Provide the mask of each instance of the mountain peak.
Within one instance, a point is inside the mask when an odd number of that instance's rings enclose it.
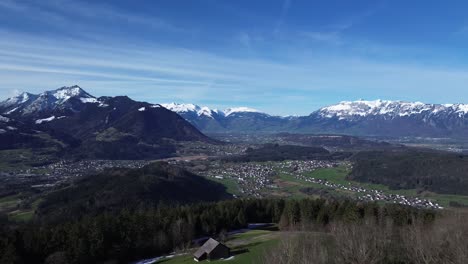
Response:
[[[58,108],[67,108],[74,109],[77,103],[68,101],[72,98],[79,100],[82,103],[97,103],[98,101],[96,98],[85,91],[77,85],[71,86],[64,86],[54,90],[46,91],[40,94],[22,93],[16,96],[10,98],[0,103],[0,113],[10,115],[10,114],[17,115],[19,114],[24,115],[34,114],[45,110],[49,110]]]
[[[52,91],[48,91],[43,94],[49,94],[56,98],[58,100],[63,102],[73,97],[86,98],[95,98],[77,85],[72,85],[74,86],[65,86]]]
[[[228,108],[222,111],[215,109],[211,109],[206,106],[201,106],[193,104],[181,104],[172,102],[174,103],[162,104],[162,106],[174,112],[179,113],[188,113],[193,112],[200,116],[204,116],[213,117],[213,114],[221,115],[226,117],[232,114],[237,113],[243,113],[248,112],[255,113],[259,113],[261,112],[253,108],[245,107],[240,107]]]
[[[162,106],[174,112],[180,113],[181,112],[188,112],[197,111],[201,109],[201,107],[197,105],[193,104],[187,104],[179,103],[171,102],[173,103],[162,104]]]

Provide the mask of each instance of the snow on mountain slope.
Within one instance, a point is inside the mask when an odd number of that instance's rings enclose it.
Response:
[[[186,104],[170,103],[168,104],[162,104],[162,106],[172,111],[180,114],[193,113],[199,116],[204,116],[212,118],[215,114],[220,115],[226,117],[232,114],[237,113],[243,113],[250,112],[261,113],[258,110],[246,107],[229,108],[223,111],[215,109],[211,109],[205,106],[200,106],[193,104]]]
[[[234,108],[229,108],[224,111],[225,116],[228,116],[235,113],[245,113],[249,112],[254,113],[259,113],[261,112],[257,110],[252,108],[244,107],[238,107]]]
[[[468,113],[468,105],[458,104],[443,105],[439,104],[427,104],[420,102],[414,102],[392,101],[381,100],[369,101],[360,100],[358,101],[343,101],[338,104],[322,108],[317,111],[320,116],[326,118],[338,117],[341,120],[345,120],[357,117],[380,116],[385,116],[394,118],[397,117],[405,117],[421,115],[452,114],[458,114],[460,117]]]
[[[36,114],[36,113],[47,110],[51,110],[62,107],[73,109],[73,105],[69,103],[70,99],[75,98],[84,103],[100,103],[96,98],[86,92],[78,86],[74,86],[66,87],[62,87],[58,89],[37,94],[24,93],[10,98],[0,103],[0,113],[7,115],[15,114],[24,115]]]
[[[25,92],[7,99],[5,101],[1,102],[0,103],[0,107],[4,107],[5,108],[15,106],[21,104],[23,104],[31,100],[34,100],[39,96],[28,93]]]
[[[185,104],[171,103],[167,104],[160,104],[167,109],[177,113],[180,114],[195,114],[200,117],[203,116],[211,118],[213,118],[214,113],[215,114],[219,112],[216,110],[212,110],[209,108],[205,106],[201,107],[197,105],[193,104]]]
[[[162,104],[162,106],[174,112],[180,113],[185,112],[192,112],[200,110],[200,107],[196,105],[192,104],[182,104],[174,103],[170,103],[168,104]]]
[[[42,119],[39,119],[34,122],[37,124],[41,124],[45,122],[50,122],[54,120],[55,118],[55,116],[50,116],[50,117]]]
[[[0,116],[0,122],[2,122],[6,123],[10,121],[10,119],[1,115]]]
[[[78,97],[81,99],[89,99],[93,99],[94,97],[85,92],[85,91],[78,86],[74,85],[76,86],[67,87],[63,87],[53,91],[48,91],[44,93],[48,94],[52,94],[52,96],[56,98],[59,101],[63,101],[61,102],[68,100],[73,97]]]

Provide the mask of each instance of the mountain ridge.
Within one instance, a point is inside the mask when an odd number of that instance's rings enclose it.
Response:
[[[59,142],[57,155],[63,157],[102,159],[136,159],[161,158],[174,156],[176,152],[174,142],[181,141],[197,141],[214,143],[215,141],[206,136],[179,115],[159,105],[135,101],[126,96],[104,97],[95,98],[77,85],[44,92],[37,95],[26,93],[8,99],[0,103],[0,143],[16,137],[12,134],[26,135],[22,143],[14,145],[24,148],[50,145],[50,142]]]
[[[267,132],[326,133],[348,134],[359,136],[418,136],[437,137],[441,136],[458,137],[464,137],[468,129],[468,104],[430,104],[418,102],[379,100],[370,101],[361,100],[355,101],[345,101],[318,109],[305,116],[276,116],[260,112],[237,112],[229,116],[220,115],[206,107],[202,107],[192,104],[193,108],[186,108],[182,111],[176,108],[172,109],[205,133],[250,133]],[[203,109],[211,113],[210,117],[196,110]]]
[[[426,137],[457,137],[468,138],[468,104],[430,104],[419,102],[380,100],[368,101],[364,100],[352,101],[344,101],[312,111],[309,115],[299,116],[276,116],[248,107],[236,107],[220,110],[194,104],[187,104],[169,103],[155,104],[134,101],[127,97],[102,97],[96,98],[77,86],[69,86],[38,94],[24,93],[0,102],[0,114],[4,120],[9,119],[29,120],[43,126],[50,124],[59,123],[71,116],[90,108],[102,108],[100,112],[106,112],[112,100],[121,101],[121,108],[143,113],[161,108],[176,113],[196,128],[204,133],[272,133],[281,132],[304,133],[324,133],[347,134],[357,136],[382,136],[399,137],[403,136]],[[128,108],[123,105],[138,103],[139,108]],[[151,120],[144,121],[140,117],[141,121],[140,127]],[[110,117],[101,116],[106,120]],[[121,115],[127,114],[121,111]],[[108,114],[112,117],[116,114]]]

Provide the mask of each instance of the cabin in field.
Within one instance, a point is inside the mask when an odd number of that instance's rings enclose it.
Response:
[[[194,253],[194,260],[198,262],[198,261],[202,261],[206,259],[210,260],[214,260],[224,258],[228,258],[230,255],[230,248],[223,244],[217,241],[212,238],[210,238]]]

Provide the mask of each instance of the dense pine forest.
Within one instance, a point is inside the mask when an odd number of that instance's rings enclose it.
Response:
[[[312,229],[326,231],[339,222],[350,224],[360,224],[371,219],[377,223],[392,222],[394,226],[401,228],[417,224],[430,225],[437,217],[436,212],[419,210],[393,205],[382,206],[370,203],[363,204],[352,201],[330,201],[319,199],[288,200],[276,199],[248,199],[246,200],[234,200],[211,203],[201,203],[183,206],[167,206],[163,204],[152,208],[124,209],[118,212],[106,212],[99,214],[78,216],[58,224],[54,219],[38,220],[34,223],[19,225],[9,224],[3,219],[0,237],[1,263],[103,263],[107,261],[114,263],[127,263],[134,260],[167,253],[190,246],[193,239],[206,235],[215,236],[226,231],[244,227],[249,223],[278,223],[278,227],[282,230]]]
[[[351,158],[354,163],[353,169],[348,178],[354,180],[365,182],[384,184],[393,189],[415,189],[426,190],[438,193],[468,195],[468,176],[466,172],[468,169],[468,158],[465,154],[460,154],[414,149],[408,149],[404,151],[375,151],[361,152]]]

